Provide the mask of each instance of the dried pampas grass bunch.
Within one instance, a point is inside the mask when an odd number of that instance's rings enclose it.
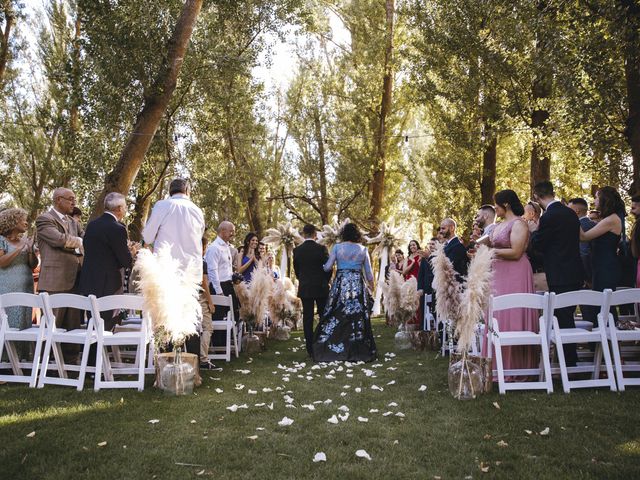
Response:
[[[482,319],[483,314],[486,309],[489,297],[491,293],[492,279],[492,264],[494,256],[493,250],[482,244],[476,251],[475,255],[469,266],[466,287],[461,296],[459,320],[456,325],[455,333],[458,338],[458,352],[466,352],[471,347],[477,323]]]
[[[179,262],[171,256],[169,247],[164,247],[153,253],[147,249],[142,249],[138,253],[133,273],[137,277],[136,286],[141,292],[144,299],[144,304],[150,318],[155,340],[158,345],[166,345],[169,341],[176,347],[183,345],[186,338],[197,333],[201,323],[202,315],[201,307],[198,299],[201,286],[201,278],[198,274],[199,268],[194,262],[190,263],[186,270],[181,268]]]
[[[439,245],[436,250],[432,262],[434,274],[433,287],[436,294],[436,310],[438,317],[451,321],[453,324],[457,323],[460,313],[460,296],[462,288],[456,277],[456,273],[451,262],[444,252],[444,245]]]
[[[271,272],[264,268],[256,268],[253,273],[249,283],[240,282],[234,286],[240,305],[240,317],[252,328],[261,325],[267,312],[269,299],[272,293],[273,287],[273,278]]]
[[[385,311],[388,315],[391,322],[396,324],[396,314],[399,308],[402,294],[401,291],[404,281],[400,273],[391,270],[388,280],[384,283],[381,286],[383,294],[383,303]]]

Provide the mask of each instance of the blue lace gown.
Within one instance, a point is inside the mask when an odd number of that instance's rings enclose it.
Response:
[[[337,272],[329,294],[326,306],[314,335],[314,340],[312,348],[314,360],[318,362],[343,361],[372,361],[376,358],[377,352],[372,332],[370,318],[372,303],[371,298],[365,286],[364,280],[374,280],[368,253],[363,245],[346,242],[334,246],[327,262],[324,266],[325,271],[330,271],[337,262]]]

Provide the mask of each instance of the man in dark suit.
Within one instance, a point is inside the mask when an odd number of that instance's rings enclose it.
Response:
[[[550,292],[558,294],[581,289],[583,284],[584,277],[579,245],[580,222],[573,210],[556,200],[552,183],[547,180],[534,185],[534,198],[546,211],[541,217],[536,231],[532,233],[531,242],[533,250],[542,255],[544,269]],[[560,328],[575,328],[574,315],[576,307],[568,307],[560,309],[556,309],[554,313],[558,320]],[[577,361],[576,344],[564,344],[564,352],[567,366],[575,366]]]
[[[113,192],[105,195],[104,206],[105,213],[100,217],[90,222],[87,227],[83,241],[85,255],[80,277],[79,291],[83,295],[93,294],[99,297],[123,293],[124,269],[132,266],[132,252],[129,248],[126,227],[120,222],[126,213],[126,201],[124,196],[119,193]],[[112,330],[116,323],[115,312],[102,312],[105,330]],[[132,249],[135,253],[137,247],[133,246]]]
[[[440,234],[444,240],[445,244],[444,250],[445,254],[452,263],[454,268],[457,273],[457,277],[458,281],[462,281],[462,277],[467,275],[469,259],[467,255],[467,250],[456,235],[457,224],[452,218],[445,218],[441,223],[439,230]]]
[[[298,290],[298,297],[302,300],[303,312],[303,326],[307,352],[312,355],[314,303],[320,317],[323,313],[329,291],[329,283],[330,273],[324,271],[323,266],[328,260],[329,255],[326,247],[316,242],[316,228],[312,225],[306,224],[303,229],[304,242],[293,250],[293,264],[295,273],[299,283]]]

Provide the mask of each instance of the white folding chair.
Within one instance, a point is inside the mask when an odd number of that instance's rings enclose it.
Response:
[[[640,385],[640,377],[625,377],[623,372],[636,372],[640,371],[640,363],[623,357],[627,353],[637,353],[637,348],[633,350],[629,349],[624,349],[620,342],[636,342],[640,341],[640,330],[636,329],[632,330],[621,330],[616,327],[613,316],[610,312],[607,312],[607,336],[611,343],[612,350],[618,389],[620,391],[624,391],[626,386],[636,386]],[[634,288],[615,291],[610,294],[610,299],[609,306],[616,306],[628,304],[634,304],[634,312],[637,312],[637,304],[640,303],[640,288]],[[637,319],[637,314],[633,316]]]
[[[37,388],[43,388],[45,384],[52,384],[66,386],[75,386],[79,392],[84,388],[84,383],[87,372],[94,373],[96,367],[87,367],[89,347],[97,341],[93,317],[89,318],[86,328],[80,328],[67,331],[56,327],[55,317],[53,313],[53,309],[66,307],[91,312],[92,307],[90,297],[73,294],[56,294],[43,297],[45,313],[44,317],[47,323],[46,330],[46,341],[41,366],[41,372]],[[60,344],[69,344],[82,345],[82,353],[80,366],[65,363]],[[57,377],[48,376],[48,371],[53,365],[58,373]],[[67,376],[69,371],[78,372],[78,377],[74,379]],[[52,352],[54,359],[54,365],[49,364]]]
[[[208,359],[213,360],[222,359],[230,363],[232,350],[235,352],[236,359],[239,355],[238,329],[236,328],[232,300],[232,296],[211,295],[212,303],[217,307],[228,307],[228,311],[224,320],[212,320],[213,327],[213,331],[220,330],[226,331],[226,341],[224,346],[210,346],[209,352]],[[223,353],[215,353],[223,349]]]
[[[10,367],[14,375],[0,375],[0,381],[22,383],[28,383],[31,388],[36,386],[41,351],[45,333],[45,321],[41,319],[40,325],[21,330],[9,327],[6,308],[13,307],[21,307],[30,309],[35,308],[44,310],[44,302],[43,297],[48,294],[44,293],[38,295],[27,293],[7,293],[0,296],[0,359],[2,356],[5,345],[10,364],[1,367]],[[32,362],[21,362],[14,344],[18,342],[34,342],[34,353]],[[24,375],[22,368],[30,369],[30,375]]]
[[[606,320],[601,313],[609,310],[608,306],[610,291],[600,292],[589,290],[578,290],[560,294],[552,293],[550,298],[551,312],[556,309],[581,305],[586,306],[600,306],[600,312],[597,317],[598,326],[589,330],[585,328],[560,328],[557,317],[553,314],[548,337],[550,343],[555,343],[558,360],[558,366],[553,369],[554,373],[560,372],[564,392],[569,393],[572,388],[609,387],[613,391],[617,391],[613,371],[611,357],[607,343],[606,330]],[[574,367],[567,367],[564,353],[563,344],[596,343],[596,350],[593,362],[581,362]],[[593,378],[585,380],[569,380],[569,374],[591,372]],[[599,379],[601,357],[604,357],[605,365],[608,379]]]
[[[490,298],[488,317],[493,331],[488,333],[495,355],[498,381],[500,394],[505,394],[507,390],[520,390],[539,389],[546,390],[548,394],[553,392],[546,332],[546,325],[550,316],[549,293],[542,295],[526,293],[514,293]],[[494,316],[494,312],[515,309],[532,309],[543,312],[539,319],[539,331],[501,331],[498,323]],[[502,347],[509,346],[541,346],[541,357],[539,369],[504,369],[502,353]],[[539,376],[539,381],[505,382],[505,376],[529,376],[534,375]]]
[[[429,307],[430,307],[434,297],[430,294],[425,294],[424,297],[423,327],[423,330],[428,331],[433,329],[437,329],[437,324],[434,316],[431,312]]]
[[[143,309],[144,300],[142,296],[132,295],[112,295],[99,298],[91,297],[92,315],[95,325],[97,340],[96,371],[95,375],[94,390],[98,391],[102,388],[135,388],[139,391],[144,391],[145,371],[145,362],[147,354],[147,346],[151,344],[150,326],[146,314]],[[142,311],[142,318],[139,328],[133,328],[115,333],[108,331],[104,331],[104,323],[99,312],[126,309]],[[133,364],[112,363],[109,357],[107,346],[117,350],[121,346],[136,346],[135,360]],[[131,381],[114,379],[114,375],[137,375],[137,380]],[[104,374],[105,380],[101,379]]]

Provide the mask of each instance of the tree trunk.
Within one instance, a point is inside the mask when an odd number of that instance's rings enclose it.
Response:
[[[320,195],[319,208],[321,212],[321,217],[322,225],[326,225],[329,224],[329,212],[327,192],[326,163],[326,155],[322,130],[322,126],[319,112],[317,106],[315,106],[313,112],[316,142],[318,147],[318,170],[320,181]]]
[[[166,58],[159,72],[150,95],[145,98],[144,106],[138,115],[134,128],[114,169],[106,176],[104,188],[97,198],[91,218],[95,218],[102,212],[104,196],[110,192],[115,191],[126,195],[131,187],[169,103],[176,86],[186,51],[202,5],[202,0],[185,0],[182,10],[174,31],[168,43]]]
[[[496,189],[496,177],[497,155],[497,137],[493,136],[485,147],[483,154],[482,176],[480,186],[481,194],[481,201],[482,205],[487,204],[493,204],[493,199]]]
[[[394,79],[393,58],[393,45],[395,0],[386,0],[385,4],[386,18],[386,40],[384,62],[384,73],[382,89],[382,96],[380,108],[378,128],[376,139],[376,155],[371,187],[370,214],[370,222],[375,225],[379,224],[384,198],[385,178],[388,149],[387,124],[387,118],[390,113],[392,106],[393,80]]]
[[[256,233],[256,234],[260,240],[263,236],[263,224],[261,214],[261,200],[259,191],[256,186],[252,186],[249,191],[249,195],[247,199],[247,215],[250,225],[251,230]]]
[[[2,7],[5,18],[5,26],[3,31],[1,31],[0,44],[0,86],[2,85],[4,76],[9,59],[9,42],[12,28],[15,22],[15,14],[14,14],[11,0],[5,0]]]
[[[531,194],[536,183],[550,179],[550,156],[546,145],[547,123],[550,116],[549,111],[541,106],[545,99],[550,98],[552,93],[552,73],[547,65],[551,38],[547,38],[547,32],[538,31],[535,46],[535,54],[536,75],[532,87],[533,109],[531,117],[531,127],[533,131],[533,141],[531,154],[530,177]],[[537,4],[538,16],[549,15],[547,1],[541,0]]]
[[[142,231],[147,220],[151,205],[152,195],[139,194],[136,196],[133,220],[129,225],[128,232],[129,230],[129,236],[132,241],[140,241],[142,238]]]
[[[625,136],[630,147],[633,161],[633,176],[629,194],[633,195],[640,195],[640,6],[635,0],[621,0],[620,4],[626,12],[624,16],[625,27],[624,34],[625,74],[627,96],[628,114],[626,121]]]

